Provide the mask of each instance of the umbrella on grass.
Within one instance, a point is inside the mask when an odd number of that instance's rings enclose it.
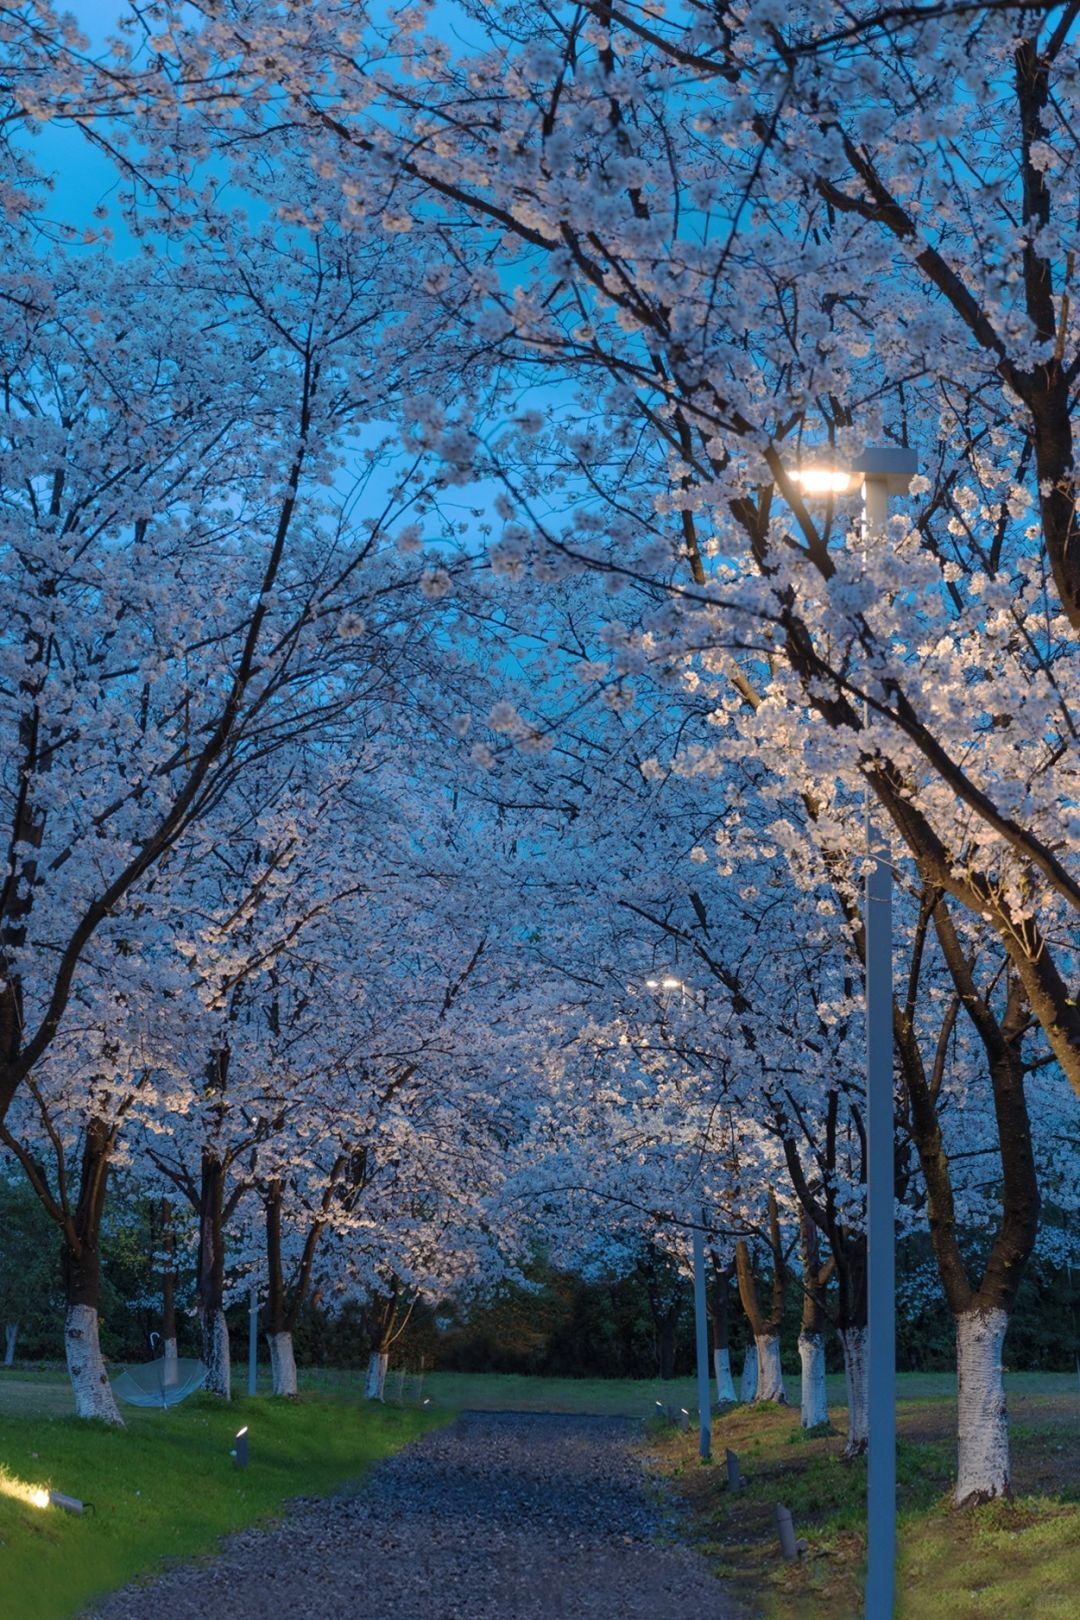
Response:
[[[177,1405],[202,1386],[208,1375],[208,1369],[202,1361],[194,1358],[160,1358],[127,1369],[113,1381],[114,1392],[126,1403],[141,1407],[159,1407],[165,1409]]]

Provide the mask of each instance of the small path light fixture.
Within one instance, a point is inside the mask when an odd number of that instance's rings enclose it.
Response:
[[[0,1468],[0,1495],[40,1510],[53,1506],[74,1515],[81,1516],[91,1504],[43,1485],[35,1485],[13,1478]]]
[[[49,1490],[48,1495],[50,1504],[78,1517],[84,1514],[87,1505],[81,1500],[57,1491]]]
[[[247,1468],[248,1462],[248,1428],[246,1425],[235,1435],[234,1444],[230,1454],[234,1461],[234,1466],[239,1469]]]
[[[866,991],[867,1073],[868,1404],[868,1555],[865,1601],[866,1620],[886,1620],[894,1611],[896,1542],[895,1201],[892,1006],[892,875],[887,843],[867,811],[867,841],[872,864],[866,879],[864,915]],[[868,539],[886,529],[890,496],[906,494],[919,467],[916,452],[902,447],[869,447],[847,466],[816,459],[790,474],[806,495],[830,498],[862,488],[864,532]]]
[[[774,1507],[774,1519],[782,1554],[786,1560],[792,1560],[803,1556],[807,1550],[807,1541],[795,1537],[792,1514],[784,1504],[776,1503]]]

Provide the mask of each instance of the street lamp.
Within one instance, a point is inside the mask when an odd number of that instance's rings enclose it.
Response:
[[[865,1608],[866,1620],[891,1620],[894,1610],[896,1539],[895,1196],[892,1003],[892,876],[887,843],[875,826],[867,808],[867,838],[871,867],[866,879],[864,917],[867,1051],[867,1102],[866,1117],[868,1288],[868,1557]],[[916,452],[898,447],[871,447],[846,467],[821,460],[791,473],[806,495],[833,496],[862,488],[864,529],[867,538],[882,531],[887,523],[889,496],[905,494],[918,467]]]

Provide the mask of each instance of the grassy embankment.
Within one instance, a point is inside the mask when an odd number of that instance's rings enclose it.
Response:
[[[311,1394],[291,1403],[261,1397],[236,1399],[229,1407],[200,1393],[169,1413],[125,1408],[127,1427],[121,1431],[70,1417],[70,1392],[62,1374],[14,1375],[0,1375],[0,1617],[4,1620],[67,1620],[92,1599],[171,1558],[189,1558],[212,1550],[218,1536],[276,1514],[288,1498],[332,1493],[439,1420],[431,1411],[368,1408],[356,1378],[350,1395]],[[94,1505],[84,1517],[72,1517],[55,1508],[39,1509],[4,1492],[13,1481],[56,1489]],[[250,1465],[244,1472],[234,1468],[229,1454],[236,1430],[249,1425]]]
[[[1008,1380],[1015,1500],[962,1511],[948,1500],[955,1473],[955,1399],[933,1389],[934,1378],[901,1378],[898,1449],[898,1620],[1073,1620],[1080,1591],[1080,1395],[1073,1375],[1016,1375]],[[798,1426],[798,1409],[735,1409],[713,1423],[714,1465],[700,1465],[696,1433],[657,1433],[649,1444],[676,1485],[699,1543],[748,1614],[777,1620],[846,1620],[860,1615],[865,1546],[865,1463],[842,1462],[843,1433],[806,1435]],[[780,1500],[789,1508],[809,1551],[797,1564],[780,1559],[772,1506]],[[747,1487],[733,1497],[726,1488],[725,1446],[737,1452]],[[838,1431],[846,1412],[838,1405],[830,1413]]]

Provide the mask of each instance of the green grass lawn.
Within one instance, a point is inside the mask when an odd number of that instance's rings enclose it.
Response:
[[[631,1416],[646,1419],[655,1415],[656,1401],[697,1413],[697,1379],[683,1378],[670,1381],[530,1377],[514,1375],[440,1372],[423,1376],[422,1393],[438,1405],[459,1410],[537,1410]],[[1008,1396],[1035,1394],[1067,1397],[1079,1392],[1075,1373],[1017,1373],[1007,1375]],[[955,1397],[955,1375],[950,1373],[903,1373],[897,1379],[901,1400]],[[302,1374],[301,1386],[333,1393],[354,1393],[362,1383],[362,1374],[333,1369],[309,1369]],[[830,1406],[844,1406],[845,1380],[841,1374],[826,1379]],[[407,1375],[402,1392],[406,1401],[414,1399],[420,1384],[418,1375]],[[798,1374],[786,1375],[790,1399],[798,1399]],[[398,1376],[392,1370],[387,1381],[387,1398],[394,1400]]]
[[[657,1399],[696,1406],[696,1383],[686,1378],[665,1384],[650,1380],[548,1378],[505,1374],[438,1373],[406,1376],[400,1394],[405,1402],[415,1402],[418,1395],[445,1409],[538,1411],[627,1416],[644,1420],[655,1413]],[[306,1386],[336,1394],[357,1387],[358,1375],[334,1369],[319,1369],[304,1373]],[[385,1385],[388,1401],[398,1398],[398,1380],[392,1370]]]
[[[948,1496],[955,1476],[955,1385],[952,1399],[902,1378],[898,1428],[898,1620],[1071,1620],[1080,1610],[1080,1397],[1074,1376],[1028,1374],[1010,1381],[1013,1475],[1017,1498],[971,1510],[955,1510]],[[736,1408],[714,1422],[713,1445],[718,1464],[703,1467],[697,1458],[697,1433],[654,1432],[648,1447],[674,1479],[697,1539],[748,1613],[772,1620],[851,1620],[860,1615],[865,1548],[865,1461],[848,1464],[842,1460],[843,1433],[805,1435],[798,1425],[798,1408]],[[789,1565],[779,1555],[772,1508],[779,1500],[792,1511],[797,1535],[808,1540],[807,1557]],[[726,1489],[725,1446],[737,1452],[747,1488],[733,1497]],[[831,1415],[839,1431],[846,1412],[837,1406]]]
[[[123,1431],[57,1414],[70,1411],[70,1396],[59,1376],[28,1378],[0,1376],[0,1612],[6,1620],[66,1620],[94,1598],[171,1558],[187,1558],[212,1550],[218,1536],[274,1514],[289,1497],[331,1493],[442,1419],[427,1411],[369,1407],[362,1399],[314,1394],[289,1403],[262,1397],[235,1399],[230,1406],[200,1393],[169,1413],[125,1408],[127,1427]],[[94,1505],[82,1519],[28,1505],[4,1493],[4,1480],[49,1486]],[[229,1455],[236,1429],[249,1425],[250,1464],[238,1472]]]

